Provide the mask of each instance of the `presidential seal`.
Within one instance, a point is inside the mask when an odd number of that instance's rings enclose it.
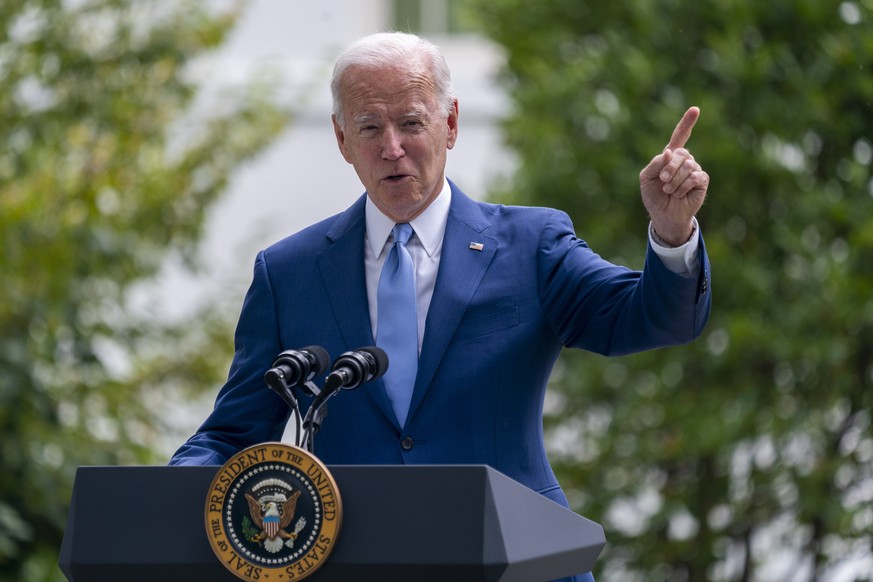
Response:
[[[205,515],[206,530],[212,549],[224,565],[239,578],[250,581],[295,581],[304,579],[320,568],[336,545],[342,518],[341,500],[335,481],[325,466],[310,453],[302,449],[280,443],[266,443],[245,449],[227,461],[213,479],[207,495]]]

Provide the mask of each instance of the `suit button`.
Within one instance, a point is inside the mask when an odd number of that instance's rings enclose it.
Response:
[[[401,446],[404,450],[408,451],[414,448],[414,442],[411,437],[407,436],[408,437],[404,437],[401,441]]]

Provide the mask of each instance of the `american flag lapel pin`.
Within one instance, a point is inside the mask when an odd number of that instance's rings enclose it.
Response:
[[[471,242],[469,245],[469,249],[477,251],[482,251],[484,248],[484,244],[479,242]]]

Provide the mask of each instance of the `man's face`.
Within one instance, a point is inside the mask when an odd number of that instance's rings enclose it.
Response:
[[[370,198],[382,212],[396,222],[408,222],[425,210],[439,192],[443,182],[447,150],[453,148],[457,135],[458,110],[456,100],[451,113],[447,117],[435,97],[434,85],[426,68],[418,63],[402,63],[395,67],[378,69],[349,68],[344,75],[342,86],[343,128],[333,119],[337,142],[345,160],[353,165]]]

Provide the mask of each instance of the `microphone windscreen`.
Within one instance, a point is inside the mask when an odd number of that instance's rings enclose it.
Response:
[[[372,375],[373,379],[381,377],[387,370],[389,365],[388,356],[384,350],[376,346],[369,346],[358,349],[358,351],[364,352],[369,354],[374,358],[375,364],[375,368]]]
[[[305,351],[312,355],[315,361],[312,368],[312,374],[316,375],[320,375],[326,370],[327,370],[330,364],[330,357],[326,349],[318,345],[306,346],[302,351]]]

